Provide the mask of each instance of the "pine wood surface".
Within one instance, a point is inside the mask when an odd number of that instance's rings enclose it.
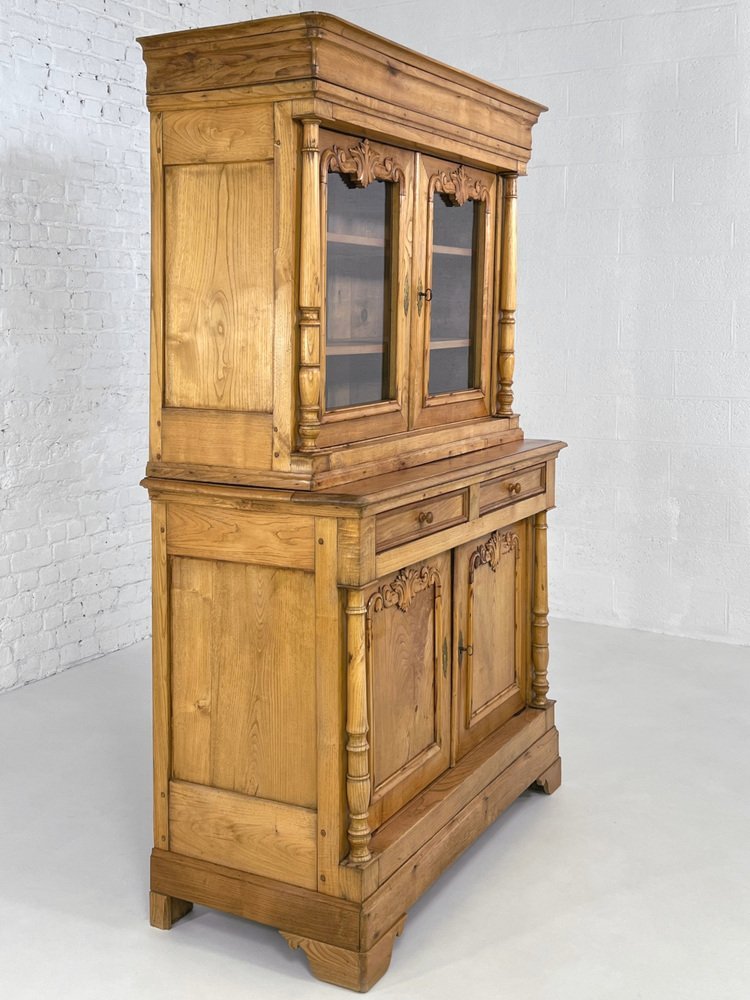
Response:
[[[560,786],[561,766],[548,675],[547,512],[555,505],[555,463],[562,441],[526,441],[514,408],[518,176],[524,174],[541,106],[326,14],[308,13],[143,38],[151,113],[152,253],[149,492],[152,503],[153,563],[154,848],[151,871],[150,921],[166,930],[197,902],[276,926],[322,980],[365,992],[385,973],[408,909],[468,845],[530,785],[550,795]],[[460,352],[465,372],[454,380],[445,365]]]

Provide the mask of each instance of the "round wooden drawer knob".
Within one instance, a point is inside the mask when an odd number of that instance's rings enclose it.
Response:
[[[428,525],[433,523],[434,517],[433,513],[430,511],[421,511],[418,517],[419,523],[423,525],[427,524]]]
[[[508,490],[510,494],[518,494],[521,492],[522,486],[520,482],[514,483],[508,483]]]

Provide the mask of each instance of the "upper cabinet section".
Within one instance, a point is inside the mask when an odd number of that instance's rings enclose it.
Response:
[[[515,185],[530,156],[531,129],[543,107],[325,14],[301,14],[142,39],[151,111],[152,241],[150,475],[312,490],[517,440],[523,436],[513,405],[515,306]]]

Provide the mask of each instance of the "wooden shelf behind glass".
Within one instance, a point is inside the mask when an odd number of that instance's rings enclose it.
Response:
[[[465,339],[434,340],[430,342],[430,350],[440,350],[461,348],[470,346],[470,338],[463,338]]]
[[[327,232],[327,242],[334,243],[351,245],[373,247],[385,247],[386,243],[384,238],[366,236],[364,235],[329,232]]]
[[[343,342],[341,343],[326,343],[326,352],[327,356],[348,356],[383,353],[383,342]]]

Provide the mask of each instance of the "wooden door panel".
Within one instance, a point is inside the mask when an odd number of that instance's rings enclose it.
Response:
[[[450,631],[450,555],[446,553],[426,563],[409,567],[375,586],[368,595],[366,625],[370,760],[373,785],[370,814],[370,828],[375,828],[448,767],[450,755],[450,682],[448,666]]]
[[[529,535],[524,521],[506,529],[497,531],[456,549],[454,569],[454,717],[453,750],[454,760],[459,758],[525,706],[528,694],[528,628],[523,609],[528,606],[525,597],[528,587]]]

